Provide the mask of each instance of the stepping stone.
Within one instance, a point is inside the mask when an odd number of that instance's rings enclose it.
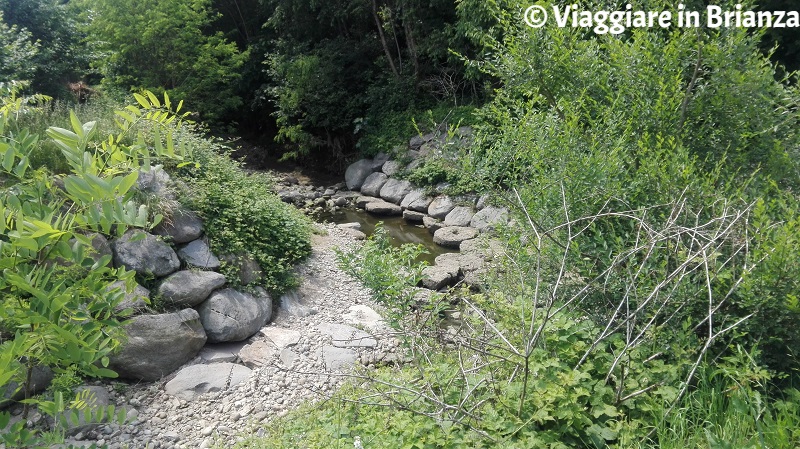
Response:
[[[368,212],[377,215],[389,216],[398,215],[402,215],[402,208],[395,204],[382,200],[377,200],[366,204],[365,209]]]
[[[479,232],[477,229],[470,227],[457,227],[445,227],[438,230],[434,233],[433,242],[439,245],[451,248],[459,248],[461,242],[467,240],[477,237]]]
[[[205,363],[217,363],[228,362],[233,363],[239,358],[238,354],[245,345],[245,342],[236,342],[232,343],[207,344],[200,352],[199,355]]]
[[[245,366],[253,369],[259,367],[268,365],[272,361],[275,356],[279,354],[279,350],[273,343],[261,340],[257,340],[243,347],[239,353],[239,358]]]
[[[284,349],[288,347],[295,346],[299,341],[301,337],[301,333],[297,331],[271,326],[260,329],[260,333],[275,345],[279,349]]]
[[[353,325],[360,326],[371,329],[376,329],[384,323],[383,318],[373,309],[365,305],[353,305],[348,310],[348,312],[343,315],[343,320],[348,323]]]
[[[323,323],[316,327],[318,331],[331,337],[333,346],[340,348],[365,347],[373,348],[377,346],[377,341],[367,333],[351,326],[334,323]]]
[[[347,369],[355,365],[357,358],[356,352],[350,349],[324,345],[320,351],[320,355],[323,359],[325,364],[326,370],[331,371],[339,371]]]
[[[248,378],[252,371],[245,366],[229,363],[207,364],[193,365],[180,370],[176,376],[164,386],[166,393],[188,401],[193,401],[203,394],[220,391],[226,388],[232,388]]]

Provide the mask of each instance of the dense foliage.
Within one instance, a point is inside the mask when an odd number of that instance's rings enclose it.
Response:
[[[125,292],[110,286],[115,281],[124,280],[132,284],[133,273],[121,268],[111,268],[111,256],[97,256],[92,244],[94,239],[124,233],[128,227],[147,227],[160,219],[151,217],[146,206],[135,201],[135,186],[140,170],[149,168],[152,160],[181,159],[185,156],[174,147],[172,137],[179,125],[166,97],[164,106],[153,94],[138,97],[140,107],[131,106],[121,113],[117,133],[97,139],[96,121],[82,123],[74,113],[69,114],[69,128],[49,127],[47,134],[69,166],[69,173],[55,177],[44,168],[35,169],[30,166],[31,155],[41,137],[19,123],[16,118],[37,108],[29,98],[20,97],[17,86],[3,86],[0,96],[0,153],[2,153],[0,203],[2,241],[0,245],[0,265],[2,269],[0,323],[0,389],[30,399],[32,370],[46,368],[61,376],[116,377],[115,373],[107,368],[110,356],[123,337],[118,319],[131,313],[118,307]],[[23,418],[4,432],[3,441],[13,447],[28,447],[37,442],[38,434],[24,427],[28,405],[35,404],[40,412],[56,417],[67,407],[85,406],[85,396],[65,403],[63,391],[54,391],[51,397],[34,399],[27,402]],[[167,145],[158,145],[151,151],[145,143],[143,127],[166,137]],[[4,412],[0,417],[0,423],[5,429],[10,415]],[[125,143],[138,135],[137,144]],[[70,382],[54,382],[55,388]]]
[[[101,55],[96,63],[104,77],[104,83],[128,90],[146,88],[166,91],[176,99],[189,100],[192,108],[200,112],[204,120],[215,122],[230,118],[233,111],[243,104],[237,93],[237,85],[246,55],[219,33],[204,33],[214,19],[210,1],[196,1],[192,0],[119,2],[105,1],[88,1],[82,4],[93,17],[87,28]]]
[[[271,189],[272,181],[268,176],[258,173],[247,175],[242,171],[239,164],[232,160],[222,147],[207,144],[196,146],[194,155],[197,165],[186,166],[179,171],[179,175],[188,185],[183,200],[190,208],[199,212],[204,220],[204,228],[215,253],[253,259],[260,267],[262,275],[258,283],[272,292],[281,293],[296,284],[291,272],[292,266],[310,254],[310,223],[301,213],[279,199]],[[230,282],[235,285],[241,265],[235,260],[228,258],[222,269]]]

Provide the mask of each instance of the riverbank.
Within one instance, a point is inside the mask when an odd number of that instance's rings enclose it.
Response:
[[[296,270],[302,281],[293,300],[280,304],[272,321],[257,334],[244,342],[206,347],[197,358],[186,364],[207,371],[231,365],[252,370],[240,378],[232,368],[222,373],[222,384],[218,391],[201,392],[212,386],[186,380],[181,388],[175,387],[175,380],[180,379],[182,370],[151,384],[134,385],[118,383],[99,388],[108,393],[108,402],[127,409],[131,422],[124,425],[106,424],[82,431],[66,441],[77,447],[89,447],[92,443],[107,444],[110,449],[135,448],[184,449],[210,447],[215,444],[229,446],[245,435],[256,433],[261,425],[283,415],[305,401],[317,401],[327,399],[346,378],[353,364],[368,366],[377,362],[392,362],[396,343],[380,318],[366,288],[337,267],[335,248],[347,249],[359,244],[350,233],[331,224],[319,224],[324,235],[314,235],[312,256]]]

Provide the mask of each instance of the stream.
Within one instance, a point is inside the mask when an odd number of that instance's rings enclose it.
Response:
[[[422,226],[407,223],[402,217],[380,217],[374,216],[362,210],[356,209],[344,208],[333,212],[325,212],[316,216],[317,220],[324,222],[331,222],[336,224],[356,222],[361,223],[361,231],[370,237],[378,223],[382,223],[391,238],[392,245],[397,247],[409,243],[422,245],[428,253],[420,256],[417,261],[425,261],[432,266],[437,255],[459,251],[443,247],[434,243],[428,230]]]

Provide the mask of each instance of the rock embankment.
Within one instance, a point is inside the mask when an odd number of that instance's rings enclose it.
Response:
[[[357,243],[347,231],[333,225],[323,225],[328,235],[314,237],[313,254],[297,271],[303,282],[297,291],[282,298],[271,322],[246,341],[205,346],[198,355],[173,374],[153,383],[103,387],[109,392],[109,402],[127,409],[131,422],[123,425],[107,424],[86,428],[69,439],[70,444],[87,447],[92,443],[108,444],[110,448],[206,448],[215,443],[230,446],[243,434],[258,433],[264,423],[284,414],[304,401],[328,398],[347,377],[354,365],[369,365],[377,362],[392,363],[397,357],[396,343],[370,301],[370,293],[359,282],[337,268],[335,247],[349,248]]]

